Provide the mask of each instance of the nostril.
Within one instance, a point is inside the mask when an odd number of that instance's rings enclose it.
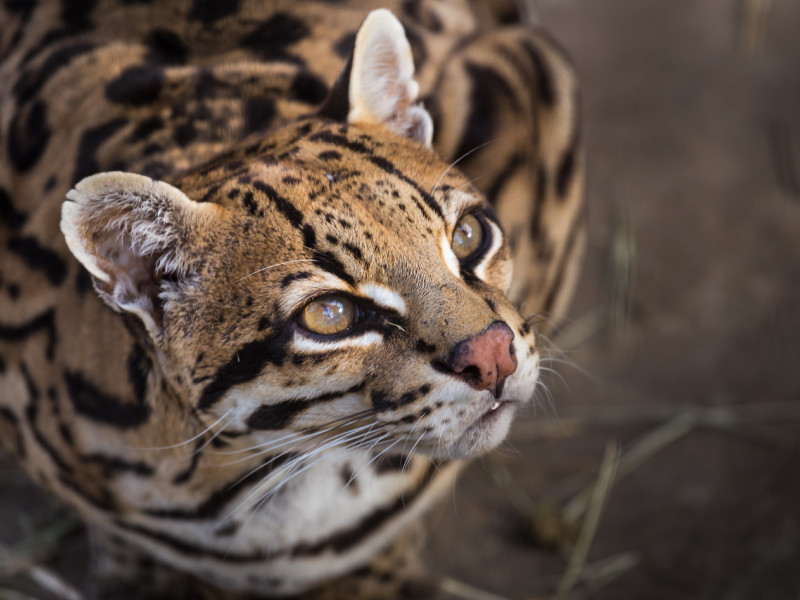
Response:
[[[480,368],[475,365],[469,365],[456,374],[460,375],[459,376],[472,386],[475,387],[479,384],[482,378],[482,374]]]
[[[514,333],[504,322],[496,321],[481,333],[461,341],[453,347],[443,369],[458,377],[476,390],[491,390],[496,397],[501,394],[505,378],[516,370],[517,364],[513,344]]]

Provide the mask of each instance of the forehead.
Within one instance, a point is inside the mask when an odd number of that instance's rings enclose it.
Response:
[[[225,243],[218,246],[227,265],[235,254],[235,267],[250,272],[265,265],[289,265],[270,272],[271,278],[304,267],[318,267],[351,284],[376,278],[386,281],[407,276],[409,269],[424,265],[433,270],[440,261],[442,240],[449,238],[461,213],[485,202],[462,175],[421,145],[378,128],[374,130],[311,119],[278,130],[263,139],[251,141],[184,177],[177,185],[192,199],[223,205],[228,233]],[[312,264],[298,264],[298,259],[308,259]]]
[[[260,140],[253,140],[186,175],[177,184],[192,199],[217,203],[230,209],[233,214],[244,211],[259,216],[275,211],[295,222],[302,215],[318,214],[331,221],[334,209],[338,215],[356,212],[381,224],[389,217],[393,225],[429,223],[432,228],[447,222],[449,213],[462,210],[462,204],[482,200],[462,174],[442,161],[431,151],[410,140],[391,134],[378,125],[373,129],[314,119],[308,119],[279,129]]]

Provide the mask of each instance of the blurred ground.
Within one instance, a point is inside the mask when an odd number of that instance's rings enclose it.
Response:
[[[519,422],[508,449],[470,467],[450,501],[433,518],[431,561],[454,578],[508,598],[530,598],[551,592],[566,570],[567,559],[524,540],[525,522],[516,506],[543,514],[551,502],[563,507],[576,492],[594,483],[607,442],[617,440],[625,452],[676,437],[611,488],[587,561],[608,570],[594,581],[596,593],[579,584],[568,598],[625,599],[800,599],[800,469],[800,155],[800,3],[793,0],[650,0],[540,0],[540,18],[571,53],[584,83],[585,136],[589,161],[588,189],[590,248],[572,319],[555,343],[584,371],[556,364],[567,385],[549,378],[555,405]],[[711,417],[720,427],[700,427],[679,438],[696,417]],[[542,418],[560,417],[562,427],[544,428]],[[715,409],[701,413],[683,407],[687,405]],[[519,501],[517,485],[529,496]],[[739,414],[743,423],[728,423]]]
[[[560,583],[566,598],[621,599],[797,600],[800,596],[800,443],[800,173],[800,2],[785,0],[540,0],[536,6],[543,22],[571,52],[584,83],[590,236],[586,267],[571,320],[555,341],[554,359],[574,364],[554,364],[566,381],[551,376],[546,382],[555,400],[521,419],[504,449],[470,467],[447,502],[431,515],[429,563],[434,570],[448,574],[453,596],[478,600],[550,598]],[[14,470],[0,466],[3,490],[0,506],[0,540],[18,540],[25,531],[19,515],[34,518],[47,514],[46,504]],[[79,582],[86,543],[74,535],[56,559],[56,568]],[[580,490],[593,490],[600,470],[610,482],[606,503],[573,501]],[[622,459],[601,461],[616,441]],[[583,526],[577,553],[572,543]],[[584,524],[597,520],[595,535]],[[574,586],[563,575],[575,571]]]

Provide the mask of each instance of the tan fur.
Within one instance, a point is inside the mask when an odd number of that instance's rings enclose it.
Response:
[[[0,90],[0,245],[0,432],[5,446],[34,479],[90,523],[99,553],[97,595],[117,598],[121,588],[143,580],[129,561],[117,565],[110,554],[155,557],[153,587],[125,588],[135,597],[178,588],[221,598],[243,593],[378,598],[412,588],[418,569],[401,567],[400,550],[414,546],[398,536],[450,485],[464,459],[488,451],[503,439],[518,404],[531,401],[538,373],[538,349],[530,315],[562,316],[572,291],[583,242],[581,200],[583,163],[577,119],[579,93],[569,64],[547,34],[522,23],[500,26],[486,20],[508,16],[505,5],[472,7],[466,2],[387,3],[372,15],[362,3],[275,2],[269,12],[254,0],[223,8],[180,0],[144,6],[107,0],[80,16],[46,2],[29,12],[0,8],[0,80],[10,82]],[[507,328],[515,367],[496,397],[448,368],[454,351],[498,323]],[[312,299],[343,293],[360,307],[361,321],[346,335],[324,338],[299,328],[297,316]],[[466,213],[478,214],[488,241],[475,263],[460,262],[449,248],[458,220]],[[357,41],[348,79],[343,71],[353,37]],[[385,585],[393,564],[402,576]]]

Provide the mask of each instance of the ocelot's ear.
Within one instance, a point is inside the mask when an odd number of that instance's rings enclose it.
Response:
[[[370,13],[361,26],[357,34],[353,53],[318,114],[352,123],[382,123],[392,131],[430,146],[433,133],[433,124],[430,115],[422,106],[415,104],[419,90],[418,83],[413,79],[414,67],[411,49],[402,25],[388,9],[378,9]]]
[[[102,299],[115,310],[132,313],[139,317],[152,337],[158,339],[162,331],[163,304],[166,287],[187,274],[192,266],[184,250],[197,237],[201,227],[209,221],[216,206],[197,203],[191,200],[182,192],[169,184],[131,173],[107,172],[84,178],[66,195],[69,200],[63,204],[61,228],[70,250],[94,277],[95,287]]]

